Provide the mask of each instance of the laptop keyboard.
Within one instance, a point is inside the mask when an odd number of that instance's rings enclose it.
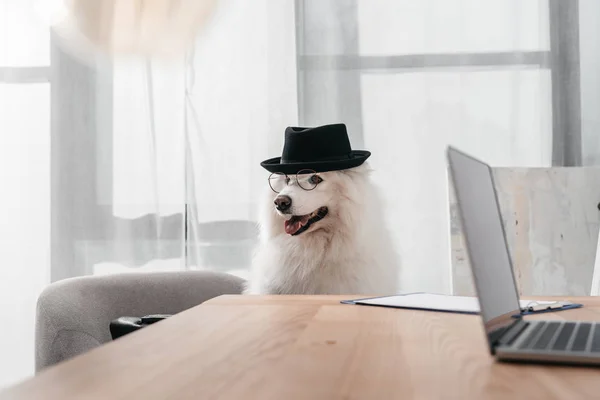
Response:
[[[545,324],[545,326],[541,334],[537,339],[533,346],[534,349],[538,350],[545,349],[549,344],[555,333],[558,329],[561,323],[557,322],[550,322]]]
[[[577,330],[576,334],[571,350],[576,351],[585,351],[587,343],[591,329],[591,323],[583,323],[579,325],[579,329]]]
[[[533,341],[537,336],[537,335],[544,327],[546,322],[542,322],[534,326],[530,333],[521,344],[519,348],[525,349],[530,347]]]
[[[594,352],[600,352],[600,324],[567,322],[565,323],[550,321],[552,322],[538,322],[518,347],[522,349],[545,350],[568,351],[585,351],[588,347],[588,342],[590,342],[589,351]]]
[[[574,331],[576,324],[571,322],[569,322],[564,324],[552,348],[554,350],[566,350],[569,343],[569,339],[570,339]],[[600,330],[597,331],[600,332]]]
[[[595,327],[591,346],[590,351],[595,352],[600,352],[600,326],[597,325],[599,324],[595,324]]]

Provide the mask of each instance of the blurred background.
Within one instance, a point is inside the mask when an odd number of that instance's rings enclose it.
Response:
[[[451,293],[450,229],[444,148],[448,143],[474,153],[496,166],[529,167],[600,165],[600,49],[595,42],[599,36],[600,3],[593,0],[566,1],[552,0],[219,0],[194,37],[188,30],[172,40],[185,37],[190,43],[166,57],[151,51],[114,55],[73,50],[57,30],[49,29],[49,11],[33,0],[0,0],[0,300],[3,328],[0,332],[0,387],[32,375],[35,305],[38,294],[51,282],[76,276],[162,270],[213,269],[246,277],[257,236],[256,224],[259,195],[266,185],[268,173],[258,166],[261,160],[280,155],[286,126],[346,122],[354,148],[372,150],[371,162],[386,202],[386,214],[404,264],[398,290]]]

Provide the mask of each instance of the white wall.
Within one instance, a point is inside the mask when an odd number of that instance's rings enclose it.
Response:
[[[600,2],[593,0],[579,0],[580,48],[581,88],[581,107],[582,117],[581,121],[583,161],[583,165],[600,165],[600,115],[598,111],[600,104],[600,47],[597,42],[600,35]]]

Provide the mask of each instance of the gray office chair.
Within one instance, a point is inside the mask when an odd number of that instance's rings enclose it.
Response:
[[[176,314],[214,297],[225,294],[240,294],[243,289],[244,279],[224,273],[205,271],[182,271],[180,272],[148,273],[136,273],[100,276],[90,276],[66,279],[55,283],[46,288],[39,298],[37,306],[35,350],[36,372],[44,368],[88,351],[112,340],[109,327],[111,321],[122,316],[142,316],[150,314]]]

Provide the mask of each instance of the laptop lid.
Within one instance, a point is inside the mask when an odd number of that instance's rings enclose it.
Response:
[[[494,354],[494,347],[501,335],[513,324],[519,320],[513,317],[520,314],[519,297],[514,277],[512,264],[507,244],[491,168],[486,164],[449,146],[447,154],[467,249],[468,256],[480,305],[482,319],[490,347],[490,351]]]

